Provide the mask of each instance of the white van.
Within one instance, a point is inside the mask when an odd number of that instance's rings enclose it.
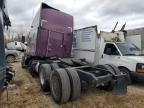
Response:
[[[100,34],[97,33],[97,26],[91,26],[93,27],[82,28],[84,29],[75,30],[74,34],[74,38],[75,42],[72,42],[75,44],[73,49],[73,53],[74,57],[83,58],[84,58],[88,61],[94,65],[101,64],[111,64],[116,65],[119,69],[125,73],[127,73],[128,81],[131,82],[131,80],[138,80],[143,81],[144,79],[144,56],[141,54],[140,49],[133,44],[125,42],[125,38],[123,32],[117,32],[113,33],[109,32],[100,32]]]

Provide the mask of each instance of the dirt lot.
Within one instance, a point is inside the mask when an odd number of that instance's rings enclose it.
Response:
[[[15,70],[16,68],[16,75],[13,82],[12,83],[8,89],[8,101],[7,98],[7,92],[5,91],[2,96],[0,102],[0,108],[144,108],[144,86],[143,84],[139,85],[135,84],[128,87],[128,91],[127,95],[120,96],[112,95],[111,92],[108,92],[100,90],[95,90],[97,89],[90,90],[84,93],[82,93],[81,97],[75,101],[62,105],[57,105],[53,100],[50,94],[51,93],[45,93],[41,91],[39,84],[38,78],[31,78],[33,77],[29,74],[28,70],[22,69],[20,63],[18,62],[14,64],[13,63]]]

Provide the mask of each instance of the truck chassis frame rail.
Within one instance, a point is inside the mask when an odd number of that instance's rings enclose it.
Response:
[[[93,66],[88,63],[85,59],[65,58],[61,59],[49,59],[51,58],[44,60],[31,60],[30,63],[31,63],[29,68],[32,68],[31,70],[36,73],[39,74],[40,83],[43,90],[46,91],[51,91],[52,96],[56,103],[60,104],[65,103],[69,100],[74,100],[81,96],[80,95],[82,90],[85,90],[90,88],[101,87],[107,90],[111,90],[113,94],[119,95],[122,94],[126,94],[127,92],[127,87],[126,74],[124,74],[116,67],[112,65],[99,65]],[[31,66],[31,64],[35,64],[32,67]]]

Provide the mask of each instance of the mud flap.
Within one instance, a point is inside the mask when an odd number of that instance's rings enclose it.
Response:
[[[122,95],[127,93],[127,82],[126,77],[120,77],[122,78],[118,78],[115,83],[112,91],[112,94],[117,95]]]

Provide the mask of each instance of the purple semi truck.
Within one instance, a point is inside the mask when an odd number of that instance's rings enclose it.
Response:
[[[66,102],[70,100],[74,100],[78,98],[80,95],[82,90],[84,90],[93,87],[100,87],[108,90],[112,90],[114,94],[123,94],[127,92],[127,88],[126,75],[119,71],[119,69],[112,65],[98,65],[94,66],[86,61],[85,59],[73,58],[71,56],[72,41],[73,33],[73,16],[72,16],[54,8],[47,5],[48,4],[42,3],[41,7],[33,21],[30,32],[28,42],[28,47],[26,52],[22,59],[22,67],[28,67],[33,76],[36,72],[39,76],[40,82],[41,87],[43,91],[51,91],[53,98],[56,103],[61,104]]]

